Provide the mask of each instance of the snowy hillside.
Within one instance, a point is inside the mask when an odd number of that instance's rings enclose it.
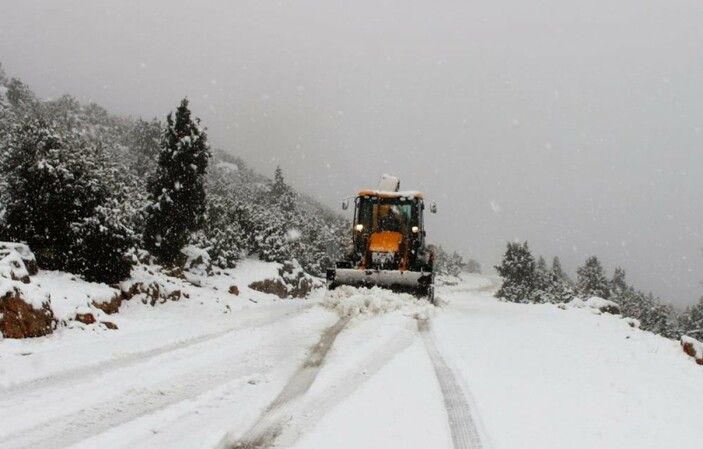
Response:
[[[458,282],[438,288],[439,308],[408,296],[380,290],[315,290],[308,299],[282,299],[247,288],[251,282],[276,275],[276,264],[247,260],[221,276],[205,277],[201,287],[187,286],[189,297],[152,306],[135,299],[124,302],[118,314],[109,316],[119,330],[77,323],[57,329],[51,337],[0,341],[0,448],[227,448],[231,447],[370,448],[627,448],[698,447],[703,371],[675,342],[638,329],[617,316],[599,313],[595,308],[505,303],[494,299],[495,279],[467,274]],[[40,272],[37,279],[57,279],[52,273]],[[238,285],[237,294],[230,293],[230,286]]]

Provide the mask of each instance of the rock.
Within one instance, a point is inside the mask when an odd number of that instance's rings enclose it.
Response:
[[[123,298],[122,293],[116,293],[112,299],[106,302],[102,302],[92,301],[92,305],[109,315],[113,314],[118,312],[122,302]]]
[[[183,261],[182,265],[184,269],[196,275],[207,276],[213,276],[213,267],[208,252],[205,250],[192,245],[188,245],[181,249],[181,254],[185,257],[185,261]]]
[[[106,328],[112,330],[117,330],[118,328],[118,327],[115,323],[107,321],[101,321],[101,324],[105,325]]]
[[[11,252],[17,253],[22,261],[26,269],[29,276],[37,275],[38,269],[35,256],[26,244],[13,242],[0,242],[0,259],[2,259]]]
[[[625,322],[631,327],[634,328],[640,328],[641,323],[640,322],[639,320],[632,318],[626,317],[628,318],[624,318]]]
[[[698,365],[703,365],[703,343],[691,337],[687,336],[682,336],[680,340],[683,350],[686,354],[694,358]]]
[[[266,279],[262,281],[257,281],[250,284],[248,288],[261,292],[275,295],[282,299],[288,297],[288,289],[281,279]]]
[[[249,287],[254,290],[275,295],[282,299],[285,298],[305,298],[315,288],[319,286],[312,277],[306,274],[302,269],[298,263],[294,262],[285,262],[278,270],[279,277],[266,279],[262,281],[253,282]]]
[[[594,296],[585,300],[578,298],[572,299],[568,304],[570,307],[590,309],[601,313],[616,314],[620,314],[620,309],[618,303],[598,297]]]
[[[182,292],[179,290],[174,290],[167,295],[166,298],[173,301],[177,301],[181,299],[182,296]]]
[[[48,301],[43,303],[41,309],[36,309],[22,297],[21,291],[17,288],[10,288],[0,299],[0,330],[4,338],[27,338],[44,336],[53,332],[54,316]]]
[[[78,321],[85,324],[93,324],[97,321],[92,313],[77,313],[75,317],[75,321]]]
[[[26,266],[22,258],[18,252],[11,249],[9,250],[0,250],[0,277],[11,280],[22,282],[26,284],[30,283],[29,271]]]
[[[299,279],[298,284],[290,290],[290,296],[297,298],[303,298],[307,297],[309,293],[313,290],[314,286],[313,280],[308,278],[302,277],[304,278]]]
[[[180,300],[182,298],[189,298],[188,294],[184,293],[180,290],[172,290],[170,292],[156,281],[146,284],[144,282],[138,281],[131,284],[122,284],[122,300],[130,300],[136,297],[140,297],[145,304],[148,303],[153,306],[157,303],[164,303],[169,300],[176,301]]]
[[[235,285],[231,285],[228,290],[230,294],[232,294],[238,296],[240,292],[239,291],[238,287]]]

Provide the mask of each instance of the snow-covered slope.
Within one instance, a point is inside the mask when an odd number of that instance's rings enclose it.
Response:
[[[335,448],[626,448],[699,447],[703,370],[681,351],[679,344],[631,327],[626,320],[587,309],[501,303],[491,296],[495,280],[473,274],[439,289],[442,306],[435,308],[406,296],[375,290],[343,290],[329,294],[319,289],[309,300],[279,300],[275,296],[247,291],[210,303],[205,295],[150,307],[133,301],[115,316],[119,331],[92,332],[82,328],[64,329],[49,338],[0,341],[0,447],[107,448],[228,448],[257,443],[256,447]],[[252,261],[229,273],[241,285],[272,267]],[[221,279],[216,286],[218,293],[230,280]]]

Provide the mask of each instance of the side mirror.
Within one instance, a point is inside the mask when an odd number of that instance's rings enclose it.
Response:
[[[438,213],[437,212],[437,206],[435,202],[432,202],[430,205],[430,212],[434,214]]]
[[[344,199],[342,202],[341,206],[343,210],[347,210],[349,206],[349,199]]]

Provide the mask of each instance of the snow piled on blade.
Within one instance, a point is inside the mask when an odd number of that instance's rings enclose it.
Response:
[[[334,311],[342,317],[373,316],[401,310],[414,314],[428,315],[433,306],[425,300],[406,293],[398,293],[377,287],[367,288],[361,287],[341,286],[333,290],[327,292],[321,303],[325,307]]]

